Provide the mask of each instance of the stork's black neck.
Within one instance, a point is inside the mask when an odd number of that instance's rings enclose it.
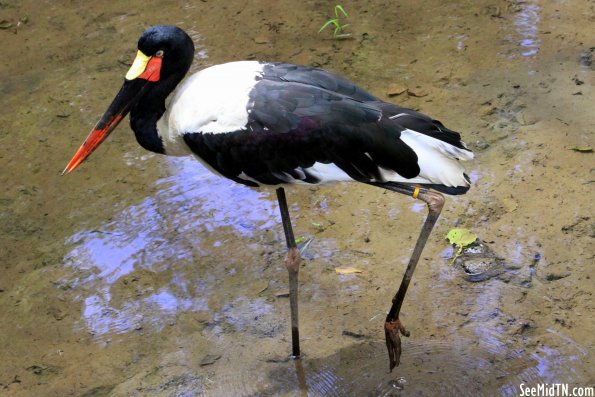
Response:
[[[165,154],[165,148],[162,139],[158,133],[156,123],[163,114],[165,110],[165,105],[163,104],[162,109],[150,111],[144,108],[137,108],[130,113],[130,125],[135,134],[137,141],[144,149],[161,154]]]
[[[183,77],[171,76],[170,78],[162,80],[156,83],[151,83],[146,92],[132,108],[130,114],[130,125],[135,134],[137,141],[144,149],[161,154],[165,154],[165,148],[161,137],[158,133],[156,124],[165,112],[166,108],[165,103],[167,97],[175,88],[179,81]]]

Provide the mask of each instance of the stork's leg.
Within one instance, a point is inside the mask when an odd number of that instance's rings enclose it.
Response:
[[[290,306],[291,314],[292,340],[292,354],[294,358],[300,357],[298,318],[298,274],[300,262],[300,254],[295,241],[284,190],[283,188],[278,188],[276,192],[279,205],[288,251],[285,260],[285,265],[288,271],[289,277]]]
[[[445,200],[443,195],[437,192],[424,188],[394,183],[390,184],[373,184],[376,186],[382,187],[389,190],[412,196],[425,202],[428,206],[428,215],[424,223],[399,288],[392,301],[392,305],[385,322],[385,335],[390,364],[390,370],[399,365],[401,352],[401,342],[399,332],[405,336],[409,336],[409,332],[404,328],[399,319],[399,313],[408,287],[416,266],[430,234],[441,212]]]

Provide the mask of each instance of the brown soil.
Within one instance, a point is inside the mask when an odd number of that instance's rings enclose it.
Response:
[[[46,2],[3,0],[0,4],[0,34],[3,44],[0,121],[0,266],[0,394],[10,396],[369,395],[520,395],[519,385],[560,382],[576,386],[594,386],[594,273],[593,154],[568,149],[593,145],[595,13],[593,2],[481,1],[344,2],[352,39],[332,40],[328,31],[316,33],[332,12],[330,2],[193,1]],[[194,69],[238,59],[278,60],[320,66],[346,76],[382,98],[431,114],[462,134],[478,159],[467,166],[475,186],[463,197],[450,198],[425,251],[404,304],[402,319],[412,337],[404,338],[401,365],[389,374],[382,324],[426,211],[420,203],[371,187],[347,184],[287,191],[297,237],[313,238],[300,271],[300,325],[304,355],[301,361],[286,360],[291,350],[283,235],[273,193],[253,191],[211,175],[191,159],[168,159],[142,151],[125,124],[73,175],[60,178],[59,173],[116,92],[136,50],[136,39],[149,24],[174,23],[191,32],[198,48]],[[500,260],[504,270],[484,281],[471,283],[462,268],[449,264],[453,252],[443,237],[455,225],[472,229]],[[336,275],[338,265],[360,268],[360,274]]]

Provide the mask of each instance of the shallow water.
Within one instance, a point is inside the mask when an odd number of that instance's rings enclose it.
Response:
[[[593,46],[595,11],[587,1],[485,1],[475,2],[397,2],[343,2],[354,38],[338,41],[316,32],[333,11],[328,2],[125,2],[95,3],[2,1],[0,18],[14,25],[0,31],[3,43],[0,122],[1,191],[0,196],[0,313],[0,394],[11,396],[371,395],[376,396],[448,395],[519,396],[519,384],[562,383],[578,386],[594,386],[594,291],[593,154],[568,150],[573,146],[593,146]],[[177,24],[190,32],[198,47],[193,71],[212,64],[241,59],[278,60],[320,66],[346,76],[380,97],[430,114],[461,133],[478,158],[467,167],[475,186],[463,197],[450,198],[425,251],[404,304],[402,318],[412,335],[404,339],[401,365],[389,374],[381,325],[425,214],[423,205],[371,187],[346,185],[287,190],[296,236],[311,239],[300,273],[300,322],[303,359],[291,361],[286,272],[283,265],[285,246],[274,193],[248,189],[212,175],[190,158],[169,159],[142,151],[125,124],[77,171],[66,178],[58,175],[114,95],[134,54],[136,40],[146,26],[159,23]],[[450,264],[453,252],[443,237],[452,226],[472,228],[502,262],[502,271],[473,283],[462,268]],[[392,83],[408,87],[410,92],[388,98]],[[335,266],[358,267],[363,273],[336,275]]]

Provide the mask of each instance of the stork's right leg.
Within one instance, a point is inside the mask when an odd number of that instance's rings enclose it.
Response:
[[[424,201],[428,206],[428,215],[423,225],[400,286],[392,300],[392,305],[385,322],[385,336],[388,352],[390,364],[390,370],[399,365],[401,352],[401,342],[399,334],[409,337],[409,333],[400,322],[399,317],[400,310],[413,274],[427,240],[441,212],[445,200],[443,195],[439,193],[426,188],[395,183],[372,183],[370,184],[403,194],[410,195],[414,198]]]

